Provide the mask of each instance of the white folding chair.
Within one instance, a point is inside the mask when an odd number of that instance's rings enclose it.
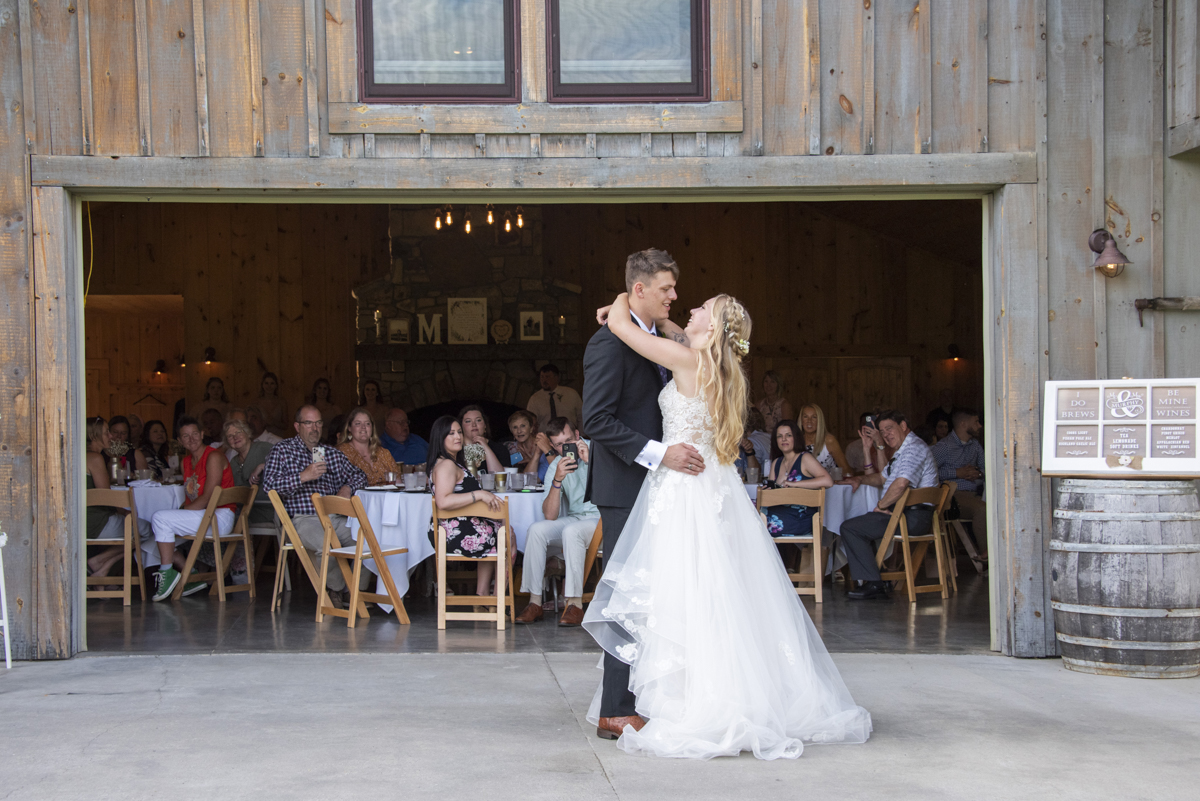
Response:
[[[10,635],[3,555],[3,549],[7,542],[7,535],[0,530],[0,626],[3,630],[4,648],[6,669],[11,669],[11,654]]]

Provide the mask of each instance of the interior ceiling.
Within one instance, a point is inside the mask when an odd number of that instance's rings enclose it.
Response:
[[[822,212],[902,241],[906,244],[965,264],[978,265],[982,257],[982,205],[980,200],[914,200],[910,201],[851,201],[814,203]]]

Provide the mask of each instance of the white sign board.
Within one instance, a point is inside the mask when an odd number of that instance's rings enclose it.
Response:
[[[1042,470],[1045,475],[1073,476],[1200,477],[1200,450],[1197,445],[1198,405],[1200,398],[1200,378],[1181,379],[1133,379],[1090,381],[1050,381],[1046,383]]]

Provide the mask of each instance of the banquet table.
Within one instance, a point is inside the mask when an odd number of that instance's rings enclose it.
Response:
[[[366,489],[355,493],[361,498],[370,523],[381,548],[408,547],[408,553],[387,557],[386,561],[399,593],[402,597],[409,588],[408,574],[422,561],[434,555],[435,551],[428,536],[432,515],[432,493]],[[541,511],[542,495],[541,490],[529,492],[509,492],[495,493],[508,503],[510,525],[519,551],[523,551],[528,529],[534,522],[544,519]],[[348,521],[352,536],[357,539],[359,526],[356,519]],[[380,580],[376,590],[382,594],[387,593]],[[366,566],[378,575],[373,562],[367,561]]]
[[[178,509],[183,505],[185,497],[184,487],[180,484],[172,485],[144,486],[131,486],[138,518],[150,522],[157,511]],[[161,561],[155,540],[152,538],[141,543],[144,567],[159,566]]]

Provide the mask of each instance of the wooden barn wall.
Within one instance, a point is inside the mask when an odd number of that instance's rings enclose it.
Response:
[[[569,271],[583,287],[583,309],[605,305],[623,288],[625,256],[648,246],[669,250],[682,268],[673,318],[685,325],[688,310],[721,291],[743,300],[754,322],[751,367],[756,399],[764,370],[775,369],[784,377],[794,407],[809,401],[821,404],[831,430],[844,440],[854,429],[859,412],[874,406],[896,406],[922,419],[944,389],[951,389],[960,404],[979,405],[983,398],[982,291],[981,255],[967,262],[946,257],[872,229],[869,216],[857,221],[837,204],[746,203],[681,205],[651,204],[564,205],[543,207],[547,274]],[[915,225],[933,209],[922,203],[905,203],[892,211]],[[966,206],[967,239],[980,242],[981,218]],[[956,363],[949,358],[948,345],[958,344],[964,357]]]
[[[176,362],[184,350],[184,321],[179,296],[145,295],[150,302],[146,307],[133,310],[100,308],[95,301],[102,296],[95,295],[84,311],[85,350],[85,412],[87,417],[138,414],[143,421],[160,419],[170,428],[175,402],[185,397],[185,377]],[[159,374],[155,368],[159,359],[164,360],[166,369]]]
[[[332,381],[335,402],[346,407],[355,384],[355,307],[350,288],[387,272],[390,264],[386,206],[232,204],[103,204],[91,209],[90,234],[94,242],[94,262],[90,262],[88,220],[84,213],[85,267],[92,264],[91,295],[182,295],[184,299],[183,340],[187,368],[178,367],[178,354],[166,347],[130,358],[148,379],[156,358],[168,360],[168,377],[176,384],[181,376],[188,401],[200,400],[209,377],[222,377],[231,402],[245,406],[258,396],[261,373],[274,371],[281,380],[281,393],[293,411],[318,377]],[[212,346],[218,358],[212,365],[203,364],[203,351]]]

